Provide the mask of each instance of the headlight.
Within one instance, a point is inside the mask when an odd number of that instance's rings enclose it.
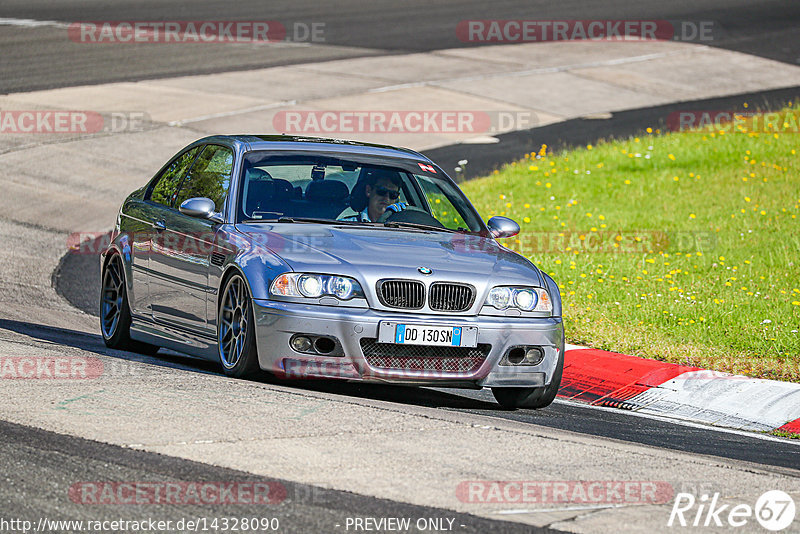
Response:
[[[511,302],[513,295],[512,289],[508,287],[496,287],[490,291],[485,303],[501,310],[507,308]]]
[[[538,297],[535,292],[529,289],[523,289],[519,290],[516,290],[514,294],[514,305],[520,309],[526,311],[534,310],[538,302]]]
[[[501,310],[512,307],[525,311],[552,312],[552,302],[546,290],[542,288],[500,287],[496,287],[491,289],[487,297],[485,304]]]
[[[306,297],[315,298],[321,297],[323,294],[323,285],[321,277],[320,275],[305,274],[298,277],[298,288],[301,294]]]
[[[335,276],[330,278],[328,282],[328,292],[341,300],[348,300],[354,296],[355,288],[359,285],[351,279],[344,277]]]
[[[270,287],[270,294],[276,296],[318,298],[324,296],[332,296],[342,300],[348,300],[358,297],[364,298],[363,292],[358,282],[352,278],[340,276],[304,273],[285,273],[275,278]]]

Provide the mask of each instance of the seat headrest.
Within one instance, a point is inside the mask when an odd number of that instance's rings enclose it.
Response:
[[[281,179],[273,179],[275,186],[275,193],[277,198],[286,199],[291,199],[294,195],[294,188],[292,184],[287,180]]]
[[[256,167],[248,168],[245,173],[245,179],[249,181],[262,180],[271,180],[272,178],[270,174],[266,171]]]
[[[347,186],[343,182],[336,180],[316,180],[308,184],[305,194],[307,200],[319,202],[322,201],[330,201],[342,203],[347,197],[349,193]]]
[[[249,182],[247,185],[246,209],[248,214],[252,214],[255,211],[260,211],[266,206],[268,202],[274,199],[275,195],[275,183],[271,180],[255,180]]]

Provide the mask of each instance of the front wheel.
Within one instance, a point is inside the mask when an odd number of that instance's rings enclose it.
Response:
[[[124,274],[124,267],[120,256],[115,253],[110,257],[103,271],[101,284],[100,311],[101,332],[106,346],[113,349],[137,352],[143,354],[153,355],[158,351],[158,347],[150,344],[131,339],[130,335],[131,317]]]
[[[519,408],[538,409],[547,407],[553,402],[558,392],[563,374],[564,358],[563,342],[562,347],[554,374],[548,386],[527,388],[499,387],[491,388],[494,396],[497,401],[503,408],[512,410]]]
[[[218,312],[218,350],[221,364],[226,375],[237,378],[241,378],[255,375],[259,370],[252,306],[248,288],[244,280],[239,274],[230,277],[225,284]]]

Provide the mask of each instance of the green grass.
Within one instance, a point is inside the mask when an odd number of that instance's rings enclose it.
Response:
[[[461,184],[484,218],[502,214],[516,219],[523,229],[505,244],[521,252],[554,277],[561,289],[568,342],[689,365],[759,377],[800,382],[800,134],[719,132],[648,133],[638,137],[538,157],[535,152],[487,177]],[[800,114],[800,106],[783,111]]]
[[[770,431],[769,434],[779,437],[782,437],[792,439],[800,439],[800,434],[789,432],[777,430]]]

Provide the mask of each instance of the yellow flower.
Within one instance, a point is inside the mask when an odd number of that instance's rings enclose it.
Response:
[[[676,159],[674,155],[673,154],[669,154],[668,157],[669,159],[674,161]]]
[[[692,219],[695,219],[696,218],[695,214],[691,214],[688,216]]]

